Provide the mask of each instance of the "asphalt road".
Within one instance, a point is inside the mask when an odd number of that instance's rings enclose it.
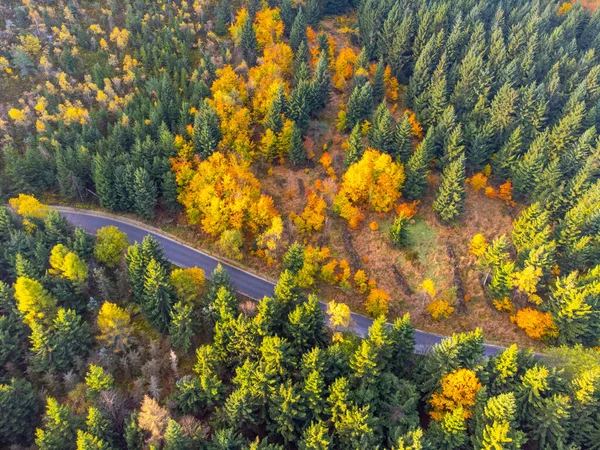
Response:
[[[116,226],[127,235],[132,243],[136,241],[141,242],[146,235],[152,235],[162,246],[166,257],[174,264],[182,268],[197,267],[202,268],[207,275],[211,274],[219,262],[230,275],[238,293],[255,300],[259,300],[266,296],[272,296],[274,291],[274,284],[270,281],[221,261],[207,254],[162,235],[149,230],[135,224],[137,222],[127,219],[123,221],[88,212],[56,207],[59,212],[73,224],[81,227],[90,234],[95,234],[98,229],[107,226]],[[440,342],[445,336],[415,330],[416,353],[424,354],[434,345]],[[365,336],[372,322],[369,318],[352,312],[352,330],[360,336]],[[503,350],[503,347],[485,344],[485,356],[491,356]],[[326,303],[321,303],[322,310],[326,310]]]

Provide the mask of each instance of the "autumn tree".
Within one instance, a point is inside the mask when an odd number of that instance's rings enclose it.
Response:
[[[360,161],[349,167],[343,177],[341,187],[334,200],[334,210],[349,222],[352,227],[356,227],[360,223],[361,213],[359,207],[365,205],[375,211],[389,211],[392,207],[394,202],[399,198],[404,179],[404,171],[401,164],[394,163],[389,155],[380,153],[376,150],[368,149],[363,155]]]
[[[117,267],[121,262],[122,256],[129,243],[127,235],[114,226],[107,226],[98,230],[94,250],[94,255],[97,260],[101,262],[107,267],[113,269]]]

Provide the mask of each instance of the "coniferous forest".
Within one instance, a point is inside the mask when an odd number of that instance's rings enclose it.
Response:
[[[377,449],[592,450],[600,447],[600,14],[595,1],[508,0],[4,0],[0,12],[0,448],[56,450]],[[158,228],[225,261],[276,281],[274,295],[250,300],[220,264],[213,273],[172,265],[155,237],[133,243],[119,227],[105,226],[92,236],[60,215],[64,206],[133,219]],[[447,336],[441,343],[424,350],[415,329]],[[373,319],[366,336],[356,335],[351,311]],[[487,342],[503,347],[490,353]]]

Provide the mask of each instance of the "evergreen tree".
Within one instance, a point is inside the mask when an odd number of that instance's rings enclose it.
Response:
[[[377,63],[373,77],[373,94],[374,102],[378,103],[382,102],[385,98],[385,68],[382,58]]]
[[[400,247],[407,245],[407,231],[408,219],[403,215],[398,215],[395,219],[392,225],[389,230],[389,236],[391,241],[395,246]]]
[[[270,419],[269,425],[270,431],[281,436],[286,443],[293,442],[299,438],[300,430],[306,414],[304,406],[302,402],[302,396],[297,386],[292,384],[289,379],[287,382],[279,384],[270,395],[269,399],[270,403],[269,413]]]
[[[349,129],[353,128],[358,123],[360,123],[369,117],[373,106],[373,91],[371,83],[367,81],[362,87],[356,86],[350,95],[347,106],[347,113],[346,124]]]
[[[172,304],[172,296],[171,289],[165,269],[153,257],[149,262],[146,268],[142,301],[141,307],[154,327],[163,332],[168,330],[171,316]]]
[[[252,21],[252,16],[250,13],[246,18],[246,19],[242,27],[240,38],[240,48],[245,60],[249,67],[253,67],[256,63],[257,53],[257,40]]]
[[[283,86],[280,86],[278,90],[277,94],[273,99],[270,106],[266,117],[265,118],[265,128],[270,129],[275,133],[281,132],[283,125],[283,117],[287,109],[287,100]]]
[[[300,128],[294,123],[292,129],[289,154],[290,159],[290,163],[295,166],[300,166],[305,163],[306,163],[307,159],[302,138],[302,133]]]
[[[436,199],[433,204],[433,210],[437,212],[444,222],[453,222],[462,212],[464,208],[465,194],[464,184],[465,182],[465,166],[464,168],[465,159],[464,155],[449,163],[442,173],[442,180],[437,195]]]
[[[327,51],[323,50],[320,55],[316,66],[313,81],[315,84],[315,105],[318,110],[322,109],[330,102],[331,94],[331,79],[329,69],[329,61]]]
[[[396,160],[405,164],[407,163],[413,152],[413,148],[412,144],[413,140],[412,129],[408,114],[404,113],[399,123],[397,124],[395,138],[395,150],[394,155]]]
[[[394,124],[393,119],[385,101],[379,105],[373,118],[370,136],[370,146],[383,152],[395,156],[396,150],[396,137],[394,131]]]
[[[282,267],[282,271],[290,271],[293,275],[297,275],[302,268],[304,264],[304,247],[297,242],[294,242],[288,249],[286,253],[283,258]]]
[[[144,443],[144,437],[143,433],[138,424],[138,419],[139,413],[136,409],[131,415],[126,424],[124,432],[124,436],[127,447],[127,450],[142,450]]]
[[[322,11],[321,10],[321,2],[317,0],[307,0],[306,5],[306,21],[308,25],[313,25],[313,26],[318,24],[321,18]]]
[[[76,431],[78,422],[72,413],[71,409],[67,406],[59,404],[56,399],[48,396],[46,410],[43,420],[43,427],[36,429],[36,434],[35,443],[40,450],[71,450],[76,442]]]
[[[0,417],[0,444],[8,446],[14,444],[29,444],[33,438],[33,427],[31,426],[38,414],[39,407],[35,392],[30,382],[23,378],[12,378],[8,384],[0,384],[0,410],[2,410]],[[6,317],[1,317],[0,323]]]
[[[285,336],[292,342],[294,342],[294,349],[297,354],[303,354],[316,346],[324,344],[325,338],[323,326],[325,318],[323,312],[315,295],[309,295],[308,300],[301,304],[296,306],[294,310],[289,313]]]
[[[412,200],[419,199],[427,186],[427,178],[429,174],[429,169],[431,154],[431,146],[430,142],[432,138],[432,129],[430,128],[427,135],[412,154],[408,160],[405,167],[406,179],[403,194],[408,200]]]
[[[135,172],[135,182],[134,187],[136,194],[134,198],[134,207],[136,214],[150,220],[154,218],[154,209],[157,199],[157,191],[155,183],[153,182],[148,173],[144,168],[138,168]]]
[[[390,350],[390,356],[388,360],[391,366],[392,372],[399,376],[408,378],[411,373],[411,360],[414,353],[415,345],[415,337],[414,328],[410,320],[410,316],[408,313],[401,317],[396,319],[389,330]]]
[[[522,142],[522,128],[518,125],[514,130],[492,160],[492,166],[494,175],[500,179],[504,179],[511,175],[511,170],[515,165],[518,158],[521,154]]]
[[[172,344],[186,354],[191,344],[191,339],[197,330],[192,305],[186,304],[182,302],[178,302],[173,307],[171,314],[171,319],[169,329],[169,333]]]
[[[91,235],[86,233],[84,229],[80,227],[77,227],[74,232],[71,246],[73,250],[78,256],[86,261],[90,261],[93,255],[94,245],[94,237]]]
[[[314,422],[311,422],[305,429],[299,444],[299,450],[327,450],[331,448],[331,438],[330,438],[327,426],[321,421]]]
[[[293,51],[296,52],[303,41],[304,43],[306,39],[306,30],[307,22],[306,15],[302,7],[299,7],[298,12],[294,20],[290,33],[289,44]]]
[[[213,272],[210,278],[211,280],[207,295],[207,300],[209,304],[213,304],[217,297],[221,288],[225,288],[225,292],[226,291],[232,294],[235,292],[234,286],[232,282],[229,274],[223,267],[220,263],[219,263]]]
[[[512,179],[513,183],[513,189],[515,196],[521,196],[526,197],[534,191],[535,187],[548,160],[548,139],[547,134],[541,134],[535,140],[525,154],[518,161],[513,167]]]
[[[166,429],[164,439],[164,450],[191,450],[193,447],[194,449],[192,439],[187,435],[186,435],[181,425],[174,420],[173,419],[169,419]]]
[[[295,16],[294,10],[291,3],[291,0],[278,0],[279,7],[280,11],[280,15],[285,27],[285,32],[286,36],[289,36],[292,26],[294,22]]]
[[[195,152],[199,155],[201,159],[206,159],[214,152],[221,139],[220,120],[215,110],[205,101],[195,114],[193,140]]]
[[[363,154],[365,149],[362,141],[362,137],[361,126],[357,123],[353,128],[351,133],[346,144],[346,156],[344,162],[345,168],[349,167],[360,160]]]

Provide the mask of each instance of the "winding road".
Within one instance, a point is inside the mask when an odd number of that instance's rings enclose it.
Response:
[[[272,296],[274,291],[274,283],[266,279],[229,264],[169,237],[165,233],[141,223],[130,219],[111,216],[84,210],[62,207],[54,207],[63,216],[70,221],[73,225],[82,227],[87,233],[96,234],[97,230],[106,226],[115,226],[125,233],[131,242],[140,241],[147,235],[151,235],[162,245],[165,256],[175,265],[183,268],[196,267],[202,268],[206,274],[211,274],[219,262],[229,274],[239,293],[254,300],[259,300],[266,296]],[[425,353],[446,336],[415,330],[416,345],[415,352],[421,354]],[[360,336],[365,336],[373,320],[359,314],[352,313],[352,322],[351,329]],[[503,350],[503,347],[487,344],[484,349],[486,356],[492,356]],[[321,303],[322,310],[326,310],[326,303]]]

